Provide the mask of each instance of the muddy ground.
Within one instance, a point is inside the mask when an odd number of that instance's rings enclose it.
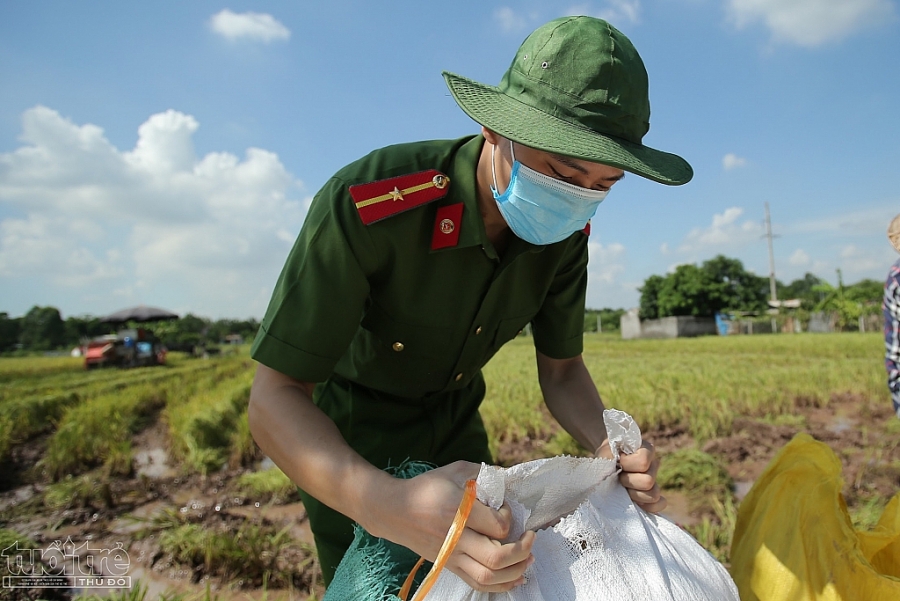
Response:
[[[114,480],[96,499],[61,509],[48,509],[41,499],[46,486],[33,470],[45,442],[39,439],[15,449],[12,460],[2,467],[0,478],[0,525],[29,537],[41,550],[50,550],[55,541],[64,552],[68,543],[84,563],[99,550],[124,549],[127,569],[123,574],[147,587],[146,600],[173,593],[203,596],[208,587],[213,599],[307,599],[311,593],[321,597],[322,587],[305,512],[296,495],[285,498],[252,498],[237,492],[236,479],[249,468],[227,469],[209,476],[181,477],[167,462],[164,431],[158,423],[134,439],[135,469],[132,477]],[[742,498],[776,452],[801,430],[828,444],[842,461],[845,482],[844,495],[851,509],[874,498],[888,499],[900,489],[900,430],[889,407],[850,395],[835,395],[824,405],[801,398],[796,399],[792,426],[755,416],[736,419],[730,436],[708,441],[701,449],[720,459],[735,483],[736,499]],[[284,546],[279,557],[271,560],[282,576],[266,583],[205,565],[202,560],[186,563],[160,550],[158,536],[175,522],[199,524],[211,530],[234,533],[249,522],[288,534],[292,542]],[[499,447],[499,462],[506,465],[546,455],[544,440],[504,440]],[[643,432],[663,455],[696,445],[686,428],[674,427]],[[110,590],[87,587],[43,590],[0,588],[0,599],[67,598],[82,591],[108,594]],[[671,506],[664,514],[683,526],[696,523],[700,511],[684,492],[666,491]],[[0,573],[9,574],[9,566],[0,566]],[[262,457],[255,469],[268,465]]]

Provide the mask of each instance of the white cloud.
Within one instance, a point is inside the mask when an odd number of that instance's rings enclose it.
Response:
[[[839,263],[845,277],[850,278],[844,281],[852,281],[861,277],[865,277],[874,271],[882,270],[887,274],[887,264],[883,259],[883,253],[873,251],[868,249],[864,250],[852,244],[842,246],[839,255],[840,259]]]
[[[506,33],[517,32],[527,29],[529,21],[520,11],[510,7],[504,6],[494,10],[494,18],[501,30]]]
[[[590,308],[619,307],[622,296],[634,296],[633,286],[620,282],[619,278],[626,272],[625,259],[626,249],[622,244],[614,242],[607,245],[591,240],[588,245],[589,254],[587,304]]]
[[[240,39],[245,39],[269,43],[276,40],[289,40],[291,33],[289,29],[269,14],[251,12],[235,13],[228,9],[224,9],[210,18],[210,26],[214,32],[232,41]]]
[[[801,249],[796,249],[789,259],[789,264],[793,266],[802,266],[810,264],[810,257],[808,253]]]
[[[121,152],[108,142],[101,128],[90,124],[78,126],[49,108],[38,106],[23,113],[22,147],[0,156],[0,288],[15,285],[16,280],[40,279],[51,299],[74,293],[126,291],[127,301],[154,303],[154,295],[176,290],[189,310],[212,317],[261,315],[266,303],[257,299],[260,288],[271,288],[305,213],[306,203],[297,198],[302,184],[286,171],[275,153],[256,148],[248,149],[243,160],[229,153],[211,153],[197,159],[191,137],[200,125],[193,117],[173,110],[153,115],[138,128],[138,140],[133,150]],[[88,311],[97,314],[114,306]]]
[[[625,253],[625,247],[619,243],[612,243],[605,246],[598,242],[591,241],[589,244],[589,277],[605,283],[612,283],[618,274],[624,272],[624,265],[621,263]]]
[[[703,228],[694,228],[687,235],[677,250],[682,253],[701,253],[706,254],[738,248],[748,243],[758,241],[763,234],[763,227],[759,222],[748,220],[738,222],[744,211],[738,207],[732,207],[727,209],[721,214],[714,215],[710,226]]]
[[[735,168],[745,166],[747,162],[745,158],[740,157],[732,153],[728,153],[722,158],[723,167],[726,171],[731,170]]]
[[[797,223],[790,226],[789,233],[833,233],[844,236],[849,235],[883,236],[886,244],[887,240],[885,233],[888,225],[896,211],[896,199],[885,205],[861,209],[855,208],[851,211],[834,215],[829,215]]]
[[[840,257],[843,259],[852,259],[861,257],[863,254],[859,248],[854,245],[850,244],[843,247],[840,252]]]
[[[512,32],[519,31],[525,28],[527,24],[526,19],[514,9],[509,7],[501,7],[494,11],[494,17],[503,32]]]
[[[859,31],[893,18],[896,10],[890,0],[729,0],[726,10],[729,18],[739,29],[761,21],[771,32],[773,41],[790,43],[807,47],[813,47],[842,39]]]
[[[599,9],[595,9],[592,4],[580,4],[571,6],[566,12],[567,15],[585,15],[592,16],[606,20],[616,26],[622,23],[635,23],[639,22],[641,9],[640,0],[606,0],[603,7]]]
[[[669,243],[665,242],[660,245],[660,253],[664,255],[668,255],[670,253],[670,249],[668,244]]]

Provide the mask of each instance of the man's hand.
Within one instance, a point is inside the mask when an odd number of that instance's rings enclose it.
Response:
[[[642,447],[632,454],[619,453],[619,463],[622,470],[619,476],[620,483],[625,487],[633,501],[644,510],[651,513],[657,513],[663,510],[667,504],[656,482],[656,476],[659,465],[659,460],[655,455],[653,444],[643,440]],[[609,441],[605,440],[596,451],[596,456],[612,459],[613,455],[609,446]]]
[[[476,477],[480,468],[477,464],[459,461],[407,480],[396,480],[373,504],[373,510],[362,525],[373,535],[389,539],[410,549],[430,561],[434,561],[454,518],[463,495],[465,481]],[[509,507],[504,505],[498,512],[477,501],[473,506],[465,529],[446,566],[475,590],[490,592],[505,592],[523,583],[525,569],[534,561],[530,551],[535,538],[534,532],[528,531],[518,540],[504,544],[500,542],[508,536],[511,516]]]

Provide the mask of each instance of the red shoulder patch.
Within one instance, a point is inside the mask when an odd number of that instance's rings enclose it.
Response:
[[[434,224],[432,241],[431,246],[432,250],[454,247],[458,244],[462,218],[464,207],[464,203],[460,202],[438,208]]]
[[[447,194],[450,181],[448,177],[436,170],[428,170],[416,173],[368,183],[351,186],[349,191],[364,224],[370,224],[441,198]]]

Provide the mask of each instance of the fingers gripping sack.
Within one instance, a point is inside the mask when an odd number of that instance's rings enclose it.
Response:
[[[725,568],[681,528],[662,517],[644,512],[630,498],[615,476],[618,472],[615,459],[560,457],[522,463],[508,468],[483,465],[477,480],[478,499],[495,509],[508,502],[512,512],[512,526],[507,540],[516,540],[527,530],[536,530],[536,537],[532,550],[536,561],[526,570],[526,583],[506,593],[486,593],[474,591],[454,573],[443,570],[425,600],[435,601],[594,601],[599,599],[693,601],[739,601],[734,583]],[[612,452],[634,453],[642,443],[639,429],[632,418],[622,411],[608,410],[604,415]]]
[[[511,527],[505,542],[517,540],[529,529],[536,532],[532,553],[536,561],[525,570],[526,583],[505,593],[478,592],[449,570],[441,570],[429,591],[423,590],[414,598],[429,601],[587,601],[614,599],[618,601],[739,601],[737,590],[727,571],[685,531],[665,518],[644,512],[631,499],[616,477],[619,471],[616,459],[561,456],[523,463],[509,468],[482,465],[475,486],[478,501],[498,510],[505,501],[511,509]],[[324,600],[399,601],[398,593],[417,558],[409,551],[357,528],[355,540],[339,567]],[[604,416],[613,453],[633,453],[642,446],[640,432],[631,416],[611,409]]]

